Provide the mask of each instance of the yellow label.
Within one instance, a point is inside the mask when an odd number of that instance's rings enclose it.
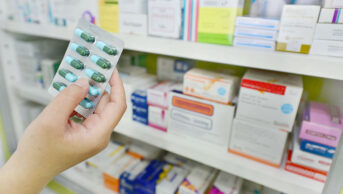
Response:
[[[341,194],[343,194],[343,187],[340,193]]]
[[[118,33],[119,31],[119,11],[118,0],[99,0],[99,23],[100,27],[109,32],[114,33]]]
[[[109,154],[109,157],[113,157],[115,155],[120,151],[125,148],[123,147],[125,146],[121,146],[119,147]]]
[[[234,33],[234,29],[236,16],[241,15],[243,10],[240,8],[218,8],[204,7],[200,7],[199,10],[199,17],[198,32],[205,33],[226,34],[232,34]]]

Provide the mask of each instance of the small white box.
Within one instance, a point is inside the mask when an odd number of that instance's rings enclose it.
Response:
[[[240,194],[241,188],[242,188],[243,180],[242,178],[229,174],[225,172],[221,171],[217,177],[212,188],[210,192],[210,194],[216,194],[220,193],[227,194]]]
[[[162,152],[163,151],[159,148],[139,141],[134,141],[133,143],[128,146],[128,153],[134,153],[132,154],[142,159],[151,160],[158,158],[158,157]]]
[[[52,81],[54,77],[54,64],[59,62],[55,59],[43,59],[40,61],[41,69],[43,76],[44,88],[47,89],[48,89],[51,84]]]
[[[149,25],[148,29],[149,35],[165,37],[170,38],[180,38],[181,34],[181,22],[182,0],[148,0],[148,21],[149,19],[148,25]]]
[[[340,9],[326,8],[322,8],[320,14],[319,20],[318,23],[336,23],[343,24],[343,17],[340,13],[343,11]]]
[[[185,169],[178,167],[174,166],[168,173],[164,179],[159,183],[157,184],[156,189],[156,194],[175,194],[177,191],[180,185],[187,176],[189,173],[189,171]]]
[[[280,130],[271,125],[267,125],[257,122],[253,122],[246,120],[235,118],[233,122],[233,126],[230,141],[230,145],[229,152],[263,163],[275,167],[280,167],[285,150],[288,131]]]
[[[168,123],[168,110],[160,107],[154,106],[149,106],[148,113],[148,125],[154,128],[158,129],[162,131],[167,131]]]
[[[248,27],[236,27],[235,30],[235,37],[240,37],[254,39],[259,39],[272,41],[276,40],[278,33],[276,30],[272,30],[260,29]]]
[[[317,22],[320,9],[320,6],[302,5],[284,5],[283,11],[281,19],[279,35],[277,41],[277,50],[281,51],[285,51],[305,53],[309,53],[310,47],[312,42],[315,29]]]
[[[174,90],[182,90],[182,84],[180,84],[172,82],[162,82],[158,84],[157,84],[152,87],[148,89],[148,104],[154,106],[159,107],[163,109],[168,109],[168,92]]]
[[[248,38],[239,37],[235,37],[234,42],[234,47],[250,48],[261,49],[265,50],[274,51],[275,49],[275,41],[271,40],[263,40]]]
[[[292,140],[293,146],[292,156],[291,160],[293,163],[308,167],[319,170],[327,172],[329,171],[332,161],[332,159],[314,154],[312,153],[306,152],[300,149],[299,138],[299,127],[295,127],[295,129],[293,135],[293,142]]]
[[[320,40],[336,40],[343,41],[343,24],[318,24],[316,28],[315,37],[313,38]]]
[[[181,136],[183,139],[187,139],[201,143],[208,143],[215,146],[219,149],[227,150],[229,143],[229,138],[233,116],[234,116],[235,107],[200,99],[175,92],[170,92],[170,98],[168,132]]]
[[[183,182],[179,188],[179,194],[205,194],[205,193],[211,185],[217,173],[217,170],[207,166],[199,164],[195,167]]]
[[[163,158],[163,160],[170,164],[175,165],[173,166],[178,166],[190,171],[195,167],[198,163],[194,161],[181,156],[175,154],[170,152],[168,152]]]
[[[175,59],[167,57],[158,57],[157,60],[157,76],[159,80],[165,81],[169,81],[182,82],[184,77],[184,74],[195,65],[192,61],[180,60]]]
[[[277,31],[279,28],[280,20],[276,19],[270,19],[255,17],[237,17],[236,20],[236,26],[239,27],[246,27],[260,29],[273,30]]]
[[[324,2],[324,7],[327,8],[343,8],[343,0],[323,0]]]
[[[263,70],[253,70],[249,69],[245,74],[242,80],[239,96],[236,117],[259,122],[269,125],[273,125],[278,128],[283,130],[292,131],[296,115],[299,105],[303,90],[303,84],[302,79],[300,76],[283,73],[262,71]]]
[[[231,75],[204,70],[196,68],[193,68],[185,74],[183,86],[183,90],[184,94],[185,94],[201,98],[220,103],[227,104],[231,102],[236,95],[239,79],[238,77]]]
[[[128,13],[143,14],[147,14],[147,10],[148,2],[147,0],[119,0],[119,9],[121,13]]]
[[[325,40],[314,40],[312,46],[310,53],[312,55],[319,55],[330,56],[339,57],[343,57],[343,41]]]
[[[148,26],[147,21],[147,15],[145,14],[140,14],[128,13],[120,12],[119,19],[119,27],[120,33],[126,34],[130,34],[147,35],[148,29],[147,31]]]

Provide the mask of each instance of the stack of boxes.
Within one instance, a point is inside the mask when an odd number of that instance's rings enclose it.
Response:
[[[292,130],[303,89],[301,76],[255,70],[248,70],[242,79],[237,111],[232,130],[229,152],[249,158],[275,167],[279,167],[286,147],[286,142],[288,134]]]
[[[279,25],[279,20],[273,19],[268,19],[248,17],[237,17],[236,21],[235,34],[234,47],[241,47],[256,48],[275,51],[275,44],[278,33]]]
[[[315,102],[309,102],[303,115],[300,133],[298,129],[294,132],[293,143],[293,147],[290,153],[289,160],[286,165],[285,169],[295,173],[303,175],[320,181],[325,182],[327,174],[330,168],[331,163],[343,129],[341,110],[337,107]],[[310,173],[304,173],[305,171]]]
[[[327,0],[324,8],[322,8],[317,26],[312,48],[310,53],[314,55],[321,55],[339,57],[343,57],[343,17],[341,13],[343,7],[343,3],[330,3]],[[337,1],[330,1],[333,2],[339,2]]]
[[[133,92],[131,96],[132,110],[132,117],[133,121],[139,122],[145,125],[148,125],[148,111],[147,92],[146,90],[137,90]]]
[[[129,1],[125,0],[119,0],[119,29],[120,33],[129,34],[134,34],[147,35],[148,33],[148,18],[147,14],[148,8],[147,9],[148,1],[149,0],[133,0]]]

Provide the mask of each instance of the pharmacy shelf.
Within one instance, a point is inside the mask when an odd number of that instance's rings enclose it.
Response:
[[[306,193],[317,194],[321,193],[324,186],[324,184],[283,170],[272,167],[247,159],[229,153],[225,150],[219,150],[212,146],[199,141],[187,139],[171,133],[165,133],[147,126],[131,121],[130,115],[126,114],[114,131],[118,133],[147,143],[160,148],[186,157],[227,172],[283,192],[290,194],[304,194]],[[33,89],[32,87],[17,85],[15,88],[18,94],[27,99],[45,105],[48,103],[49,95],[44,89]]]
[[[256,49],[245,49],[227,46],[208,44],[188,42],[180,40],[143,36],[118,34],[116,35],[125,42],[125,48],[129,50],[186,58],[197,60],[220,63],[252,68],[263,69],[319,77],[339,80],[343,80],[343,58],[317,56],[282,52],[254,50]],[[43,26],[38,24],[34,24],[6,21],[0,21],[0,28],[12,32],[50,38],[65,40],[69,40],[72,36],[73,30],[69,28],[52,26]]]

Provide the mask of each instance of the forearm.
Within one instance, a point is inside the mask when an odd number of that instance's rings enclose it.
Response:
[[[13,154],[9,161],[0,169],[0,193],[17,194],[23,194],[21,193],[30,194],[35,194],[39,193],[43,188],[53,177],[53,176],[45,174],[40,171],[40,167],[37,166],[37,164],[33,164],[29,162],[25,162],[19,155]]]

